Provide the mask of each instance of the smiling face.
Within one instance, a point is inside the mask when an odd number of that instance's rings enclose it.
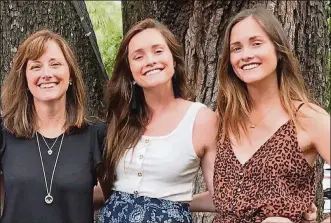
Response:
[[[250,16],[241,21],[234,25],[231,31],[230,38],[230,62],[235,73],[241,80],[247,84],[256,83],[268,77],[271,77],[271,75],[276,79],[277,54],[275,46],[266,33],[262,28],[257,21]]]
[[[49,102],[57,100],[62,100],[65,104],[66,96],[66,92],[68,88],[70,75],[69,67],[61,49],[56,42],[52,41],[48,41],[45,47],[45,50],[41,57],[35,60],[28,60],[26,68],[26,77],[29,90],[33,96],[35,102]]]
[[[164,38],[160,32],[156,29],[152,28],[148,28],[140,32],[133,37],[130,41],[128,47],[128,59],[132,75],[137,84],[143,88],[150,88],[162,85],[163,84],[169,84],[171,87],[171,79],[174,73],[174,60],[171,52]]]

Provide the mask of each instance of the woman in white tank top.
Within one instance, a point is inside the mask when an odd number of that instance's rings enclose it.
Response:
[[[108,115],[107,120],[108,124],[104,165],[103,191],[107,200],[100,212],[100,222],[192,222],[191,211],[214,211],[211,198],[213,191],[212,181],[215,156],[217,127],[218,120],[216,114],[200,103],[194,103],[187,100],[188,94],[182,48],[172,33],[163,25],[152,19],[146,19],[132,27],[123,38],[116,60],[113,74],[107,89]],[[201,165],[209,192],[193,196],[193,188],[196,175]]]

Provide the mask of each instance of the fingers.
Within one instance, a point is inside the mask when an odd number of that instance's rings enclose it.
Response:
[[[303,215],[303,221],[301,222],[306,223],[310,222],[308,223],[316,222],[317,216],[317,208],[313,202],[308,209]]]
[[[313,203],[312,203],[309,208],[308,211],[315,212],[317,212],[317,208],[315,204]]]

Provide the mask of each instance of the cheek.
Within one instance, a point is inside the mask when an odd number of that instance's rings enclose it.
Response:
[[[27,73],[26,76],[26,78],[27,84],[29,88],[34,86],[36,83],[37,82],[37,78],[33,77],[32,75]]]
[[[230,57],[229,61],[231,65],[231,66],[235,67],[238,62],[238,56],[231,54],[230,53]]]
[[[141,71],[141,67],[138,63],[134,62],[129,62],[129,64],[130,70],[133,76],[137,76]]]
[[[237,76],[237,72],[238,74],[237,70],[239,69],[238,65],[239,67],[238,63],[239,59],[238,61],[238,56],[230,56],[230,61],[229,59],[230,65],[232,68],[232,69]]]

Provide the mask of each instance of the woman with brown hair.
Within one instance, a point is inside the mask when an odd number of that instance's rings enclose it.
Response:
[[[300,73],[297,61],[292,53],[285,33],[279,22],[272,13],[265,9],[256,8],[244,10],[235,16],[227,27],[224,39],[222,57],[220,63],[219,79],[220,87],[218,97],[218,112],[220,117],[218,149],[215,164],[214,187],[214,203],[217,211],[216,222],[301,222],[303,213],[307,211],[315,196],[315,177],[314,164],[318,153],[326,162],[330,163],[330,115],[311,100],[304,86],[304,81]]]
[[[190,211],[202,211],[213,208],[211,199],[213,167],[215,157],[217,125],[217,115],[200,103],[194,103],[187,100],[188,93],[182,47],[167,27],[152,19],[146,19],[133,26],[125,35],[120,46],[112,76],[107,89],[108,113],[107,120],[108,124],[106,144],[106,149],[104,153],[104,172],[103,187],[107,200],[100,212],[100,222],[192,222]],[[194,180],[201,164],[202,169],[209,191],[198,196],[192,202]],[[208,203],[211,207],[203,204]]]
[[[2,118],[1,124],[0,163],[4,178],[4,185],[5,192],[3,213],[1,219],[1,223],[19,223],[23,222],[36,223],[45,222],[50,223],[69,222],[93,223],[93,188],[97,181],[96,168],[101,159],[102,142],[104,137],[102,127],[88,123],[85,114],[86,97],[82,75],[74,55],[67,42],[60,36],[48,30],[41,30],[31,35],[20,45],[14,58],[10,72],[5,78],[2,88],[1,100]]]

